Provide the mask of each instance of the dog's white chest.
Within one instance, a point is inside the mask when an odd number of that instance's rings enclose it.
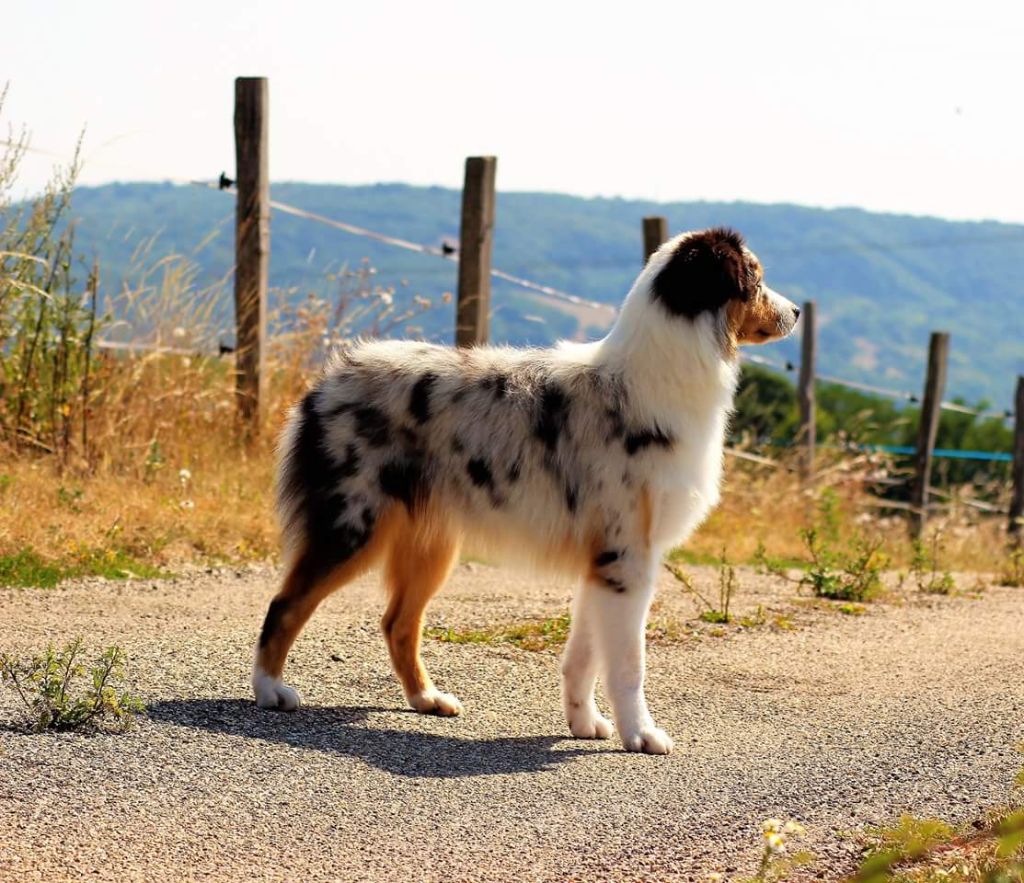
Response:
[[[681,458],[674,473],[659,482],[655,493],[654,522],[652,528],[652,540],[655,545],[664,548],[684,542],[696,527],[704,520],[719,501],[722,470],[722,445],[720,441],[704,448],[701,456],[685,456]]]

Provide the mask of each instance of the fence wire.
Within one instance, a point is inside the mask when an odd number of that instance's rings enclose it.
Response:
[[[355,235],[395,247],[443,259],[458,264],[458,251],[451,247],[432,246],[395,237],[312,212],[280,201],[270,200],[271,207],[290,215],[307,219]],[[614,306],[594,301],[492,267],[491,276],[560,302],[605,312],[614,317],[619,312]],[[816,374],[816,380],[912,403],[920,403],[920,397],[912,392],[881,387],[828,375]],[[1009,419],[1014,416],[1012,411],[983,410],[944,400],[940,405],[941,409],[983,418],[994,417]],[[784,362],[752,353],[743,353],[744,360],[786,372],[794,372],[797,368],[791,361]],[[218,182],[193,180],[189,184],[234,194],[233,184],[223,174]]]
[[[409,251],[442,259],[458,265],[459,260],[457,249],[449,246],[437,247],[395,237],[312,212],[277,200],[270,200],[271,207],[284,213],[316,222],[348,233]],[[489,275],[550,299],[607,313],[613,318],[618,312],[614,306],[590,300],[568,292],[521,277],[493,267]],[[221,182],[189,181],[190,184],[233,194],[235,190],[231,184],[225,186],[223,176]]]

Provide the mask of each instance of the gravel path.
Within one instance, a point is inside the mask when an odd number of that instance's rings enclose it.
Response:
[[[578,742],[568,738],[560,708],[557,655],[501,645],[427,643],[425,656],[440,686],[461,696],[467,713],[454,721],[405,712],[376,627],[382,604],[371,581],[352,586],[323,606],[293,650],[288,675],[309,704],[293,716],[257,711],[247,689],[250,649],[277,574],[260,571],[197,573],[158,583],[78,582],[53,591],[0,590],[0,648],[25,652],[82,633],[93,647],[118,641],[130,652],[132,685],[149,705],[149,716],[127,735],[28,735],[0,727],[0,880],[25,881],[87,877],[94,880],[704,880],[709,871],[749,871],[757,857],[760,821],[771,816],[800,819],[808,828],[807,846],[820,857],[807,875],[836,880],[857,861],[852,831],[907,810],[965,821],[1005,799],[1021,760],[1013,748],[1024,736],[1024,590],[990,589],[984,596],[872,605],[865,616],[847,616],[793,600],[793,587],[741,570],[741,613],[763,605],[768,624],[724,633],[703,626],[679,642],[655,644],[649,653],[649,696],[656,718],[676,739],[676,753],[664,758],[623,754],[615,743]],[[469,626],[563,613],[570,591],[566,583],[527,579],[477,565],[463,565],[430,611],[432,623]],[[693,599],[666,582],[657,614],[695,624]],[[12,697],[0,695],[0,722],[15,719]],[[713,592],[715,572],[699,571],[699,585]],[[793,618],[793,630],[771,625],[780,612]]]

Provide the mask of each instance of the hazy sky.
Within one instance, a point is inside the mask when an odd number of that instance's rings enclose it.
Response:
[[[670,2],[409,2],[138,2],[32,0],[5,17],[0,38],[0,78],[11,86],[1,125],[27,126],[36,148],[67,156],[81,127],[86,126],[84,182],[212,177],[233,167],[232,106],[235,75],[270,77],[272,179],[349,183],[393,181],[459,186],[466,154],[498,154],[498,188],[670,199],[710,199],[860,206],[887,211],[1024,221],[1024,3],[958,2]],[[53,159],[36,153],[23,165],[22,185],[38,188]]]

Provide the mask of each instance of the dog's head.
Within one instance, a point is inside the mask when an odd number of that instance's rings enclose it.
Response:
[[[797,306],[764,284],[761,264],[737,232],[724,228],[714,228],[703,231],[683,234],[664,244],[651,259],[655,274],[651,282],[651,296],[671,317],[692,322],[709,313],[723,338],[722,344],[729,356],[734,356],[738,345],[764,343],[784,337],[793,331],[800,311]]]

